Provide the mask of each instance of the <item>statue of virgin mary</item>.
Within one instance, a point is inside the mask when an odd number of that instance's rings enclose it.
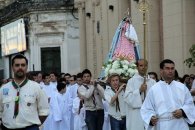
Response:
[[[139,43],[138,39],[137,34],[134,27],[133,26],[131,21],[130,18],[126,17],[120,22],[120,23],[117,29],[116,30],[115,34],[112,41],[111,47],[106,59],[105,64],[106,64],[111,61],[120,60],[118,61],[123,60],[124,62],[124,60],[129,62],[129,64],[134,63],[135,63],[135,61],[141,58],[140,55],[139,47]],[[101,73],[100,78],[105,77],[105,68],[104,68]],[[112,70],[113,72],[112,66],[113,65],[109,65]],[[107,70],[108,72],[109,74],[109,70]]]

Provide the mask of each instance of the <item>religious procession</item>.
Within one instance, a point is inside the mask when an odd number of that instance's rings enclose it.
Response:
[[[195,130],[195,76],[193,72],[179,76],[176,66],[176,62],[170,58],[161,58],[160,64],[153,65],[161,71],[157,72],[148,70],[150,63],[146,54],[146,36],[146,31],[147,20],[146,22],[147,9],[146,0],[133,0],[132,5],[140,3],[140,9],[143,14],[143,39],[142,44],[138,38],[137,32],[135,28],[128,8],[124,17],[120,20],[113,36],[105,59],[98,76],[94,76],[94,70],[89,69],[90,65],[86,65],[85,69],[72,73],[66,68],[68,72],[61,72],[61,61],[59,62],[58,56],[63,56],[68,59],[65,52],[77,51],[76,44],[68,47],[64,45],[61,45],[61,41],[65,41],[69,38],[68,42],[72,42],[70,39],[74,37],[74,42],[76,42],[77,34],[72,30],[77,28],[68,15],[65,17],[60,13],[59,25],[56,27],[54,22],[50,18],[58,19],[58,17],[51,13],[44,15],[48,11],[46,10],[42,15],[34,14],[29,18],[22,18],[6,26],[1,27],[1,32],[2,56],[4,56],[4,63],[12,72],[4,71],[5,75],[13,75],[8,78],[4,78],[0,80],[0,130]],[[15,6],[6,5],[5,8],[12,9],[11,13],[6,13],[5,18],[8,19],[13,12],[17,12],[16,7],[25,8],[19,4],[33,6],[32,10],[39,11],[45,6],[49,9],[49,4],[42,2],[43,6],[39,6],[42,4],[19,0],[14,3]],[[22,31],[23,33],[27,30],[25,27],[28,22],[28,29],[32,31],[28,35],[31,43],[30,55],[26,53],[27,49],[26,43],[16,49],[12,46],[8,45],[13,42],[14,37],[18,41],[24,42],[26,36],[22,37]],[[87,12],[88,5],[81,0],[75,0],[76,6],[80,12],[78,15],[80,20],[83,20],[82,13],[86,7],[86,12],[84,15],[88,20],[93,17],[93,13]],[[79,60],[69,60],[69,62],[62,61],[62,64],[69,64],[74,68],[78,64]],[[52,9],[59,4],[68,5],[68,2],[58,0],[53,3]],[[90,46],[82,47],[84,53],[86,49],[92,47],[94,52],[98,45],[90,44]],[[108,11],[114,12],[116,6],[109,4]],[[74,6],[69,14],[75,19],[78,19],[75,15]],[[81,43],[83,42],[83,37],[87,38],[89,36],[84,36],[82,28],[80,29]],[[74,33],[66,35],[62,33],[64,28]],[[53,48],[46,48],[43,42],[47,41]],[[97,6],[101,3],[100,0],[94,0],[93,6]],[[47,70],[51,64],[52,60],[54,63],[52,72]],[[57,30],[59,27],[60,33],[52,32],[51,34],[47,33],[52,30]],[[96,56],[86,53],[86,57],[97,58]],[[46,33],[40,32],[44,30],[40,25],[46,26]],[[101,23],[97,22],[97,33],[99,33],[99,27]],[[84,20],[86,26],[92,24]],[[71,53],[70,58],[78,56]],[[15,36],[13,32],[17,32],[20,36]],[[38,54],[41,60],[35,59]],[[96,63],[92,62],[93,66],[97,67]],[[44,62],[47,57],[49,62]],[[160,5],[166,4],[161,1]],[[64,17],[67,21],[63,23]],[[50,42],[55,41],[56,45]],[[72,3],[70,5],[66,7],[72,7]],[[61,25],[66,23],[66,27]],[[30,66],[32,71],[28,71]],[[193,61],[190,59],[185,62]],[[96,25],[92,23],[93,28]],[[43,20],[44,24],[39,21]],[[38,39],[30,39],[34,37]],[[59,43],[60,47],[56,47]],[[143,51],[141,54],[141,47]]]
[[[14,77],[6,80],[2,80],[2,85],[0,91],[0,104],[1,126],[2,130],[189,130],[189,126],[193,128],[195,121],[195,108],[193,98],[195,94],[195,84],[194,75],[185,75],[182,81],[177,77],[174,60],[166,59],[162,60],[159,66],[160,70],[160,80],[155,72],[147,72],[148,64],[147,60],[140,57],[139,47],[139,43],[136,32],[129,17],[125,17],[119,25],[113,38],[112,44],[101,73],[98,79],[92,79],[92,74],[89,69],[85,69],[76,75],[72,75],[68,73],[61,73],[60,75],[55,72],[48,73],[38,72],[27,72],[28,60],[23,54],[16,54],[12,59],[12,69],[14,73]]]

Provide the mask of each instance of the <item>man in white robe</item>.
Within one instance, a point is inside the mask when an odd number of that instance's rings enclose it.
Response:
[[[52,96],[54,91],[53,90],[53,86],[51,86],[50,81],[50,75],[49,74],[45,74],[43,75],[43,79],[44,81],[42,85],[41,83],[41,87],[45,92],[48,97],[49,102],[51,97]]]
[[[68,113],[67,102],[64,98],[63,95],[65,93],[66,89],[66,85],[62,83],[58,83],[57,88],[58,92],[53,92],[53,94],[50,101],[50,113],[47,119],[44,123],[43,126],[43,130],[63,130],[65,128],[67,130],[71,130],[67,128],[69,128],[68,121],[67,122],[66,118],[63,118],[66,113]]]
[[[70,115],[71,111],[70,106],[70,97],[68,93],[66,91],[63,95],[63,99],[64,103],[62,107],[62,111],[63,109],[62,114],[62,119],[63,119],[60,125],[61,125],[60,128],[60,130],[71,130],[70,121]]]
[[[162,80],[160,81],[152,87],[149,91],[143,104],[141,108],[141,116],[145,123],[146,129],[147,130],[154,128],[154,130],[189,130],[188,123],[190,124],[194,123],[195,119],[195,109],[192,98],[188,89],[185,85],[181,83],[174,80],[175,70],[175,66],[174,62],[168,59],[164,60],[160,63],[160,69]]]
[[[101,101],[103,102],[104,110],[104,119],[103,130],[111,130],[110,122],[110,118],[108,112],[109,107],[109,103],[105,100]]]
[[[66,89],[66,85],[63,83],[59,83],[58,82],[57,87],[58,92],[54,92],[52,98],[51,96],[50,105],[50,113],[47,119],[47,122],[44,123],[43,128],[42,130],[70,130],[70,120],[67,115],[68,115],[69,111],[69,109],[67,105],[68,103],[67,104],[68,99],[64,98],[64,96]]]
[[[74,130],[87,130],[87,126],[85,122],[85,113],[84,102],[78,94],[78,98],[77,96],[73,101],[73,106],[72,111],[74,115]]]
[[[77,91],[79,86],[78,85],[76,82],[77,78],[76,75],[72,75],[69,79],[70,85],[70,86],[71,91],[70,89],[72,97],[74,100],[77,96]]]
[[[57,83],[57,74],[55,72],[51,72],[50,75],[50,84],[53,90],[53,91],[57,91],[57,87],[56,89]]]
[[[68,79],[69,84],[67,88],[67,93],[69,93],[70,99],[69,103],[70,102],[72,104],[73,104],[73,98],[74,100],[77,96],[77,92],[78,86],[76,82],[76,75],[71,75]],[[74,115],[72,111],[71,112],[70,119],[70,124],[71,130],[74,130]],[[70,106],[70,110],[73,110],[72,109],[72,105]]]
[[[192,96],[193,96],[193,100],[195,103],[195,78],[194,80],[190,91]]]
[[[138,73],[137,73],[128,81],[127,86],[125,92],[124,98],[126,103],[127,103],[127,108],[126,112],[127,114],[126,116],[127,120],[126,124],[127,130],[144,130],[144,123],[142,119],[141,120],[140,109],[141,108],[144,98],[145,94],[148,92],[149,88],[155,84],[156,83],[155,80],[152,79],[148,77],[146,78],[143,77],[145,76],[148,66],[148,62],[142,59],[138,60],[136,64],[137,64]]]

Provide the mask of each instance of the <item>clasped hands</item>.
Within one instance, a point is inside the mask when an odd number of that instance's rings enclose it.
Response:
[[[178,109],[172,112],[172,116],[177,119],[178,119],[183,117],[182,110],[180,109]],[[150,122],[154,127],[156,125],[158,121],[158,117],[154,116],[152,116]]]

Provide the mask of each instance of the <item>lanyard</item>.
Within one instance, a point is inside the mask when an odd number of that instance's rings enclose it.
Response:
[[[116,101],[116,112],[119,111],[120,113],[120,109],[119,100],[117,96]],[[117,90],[118,92],[119,87],[115,90],[111,87],[111,89],[115,94],[116,92]]]

